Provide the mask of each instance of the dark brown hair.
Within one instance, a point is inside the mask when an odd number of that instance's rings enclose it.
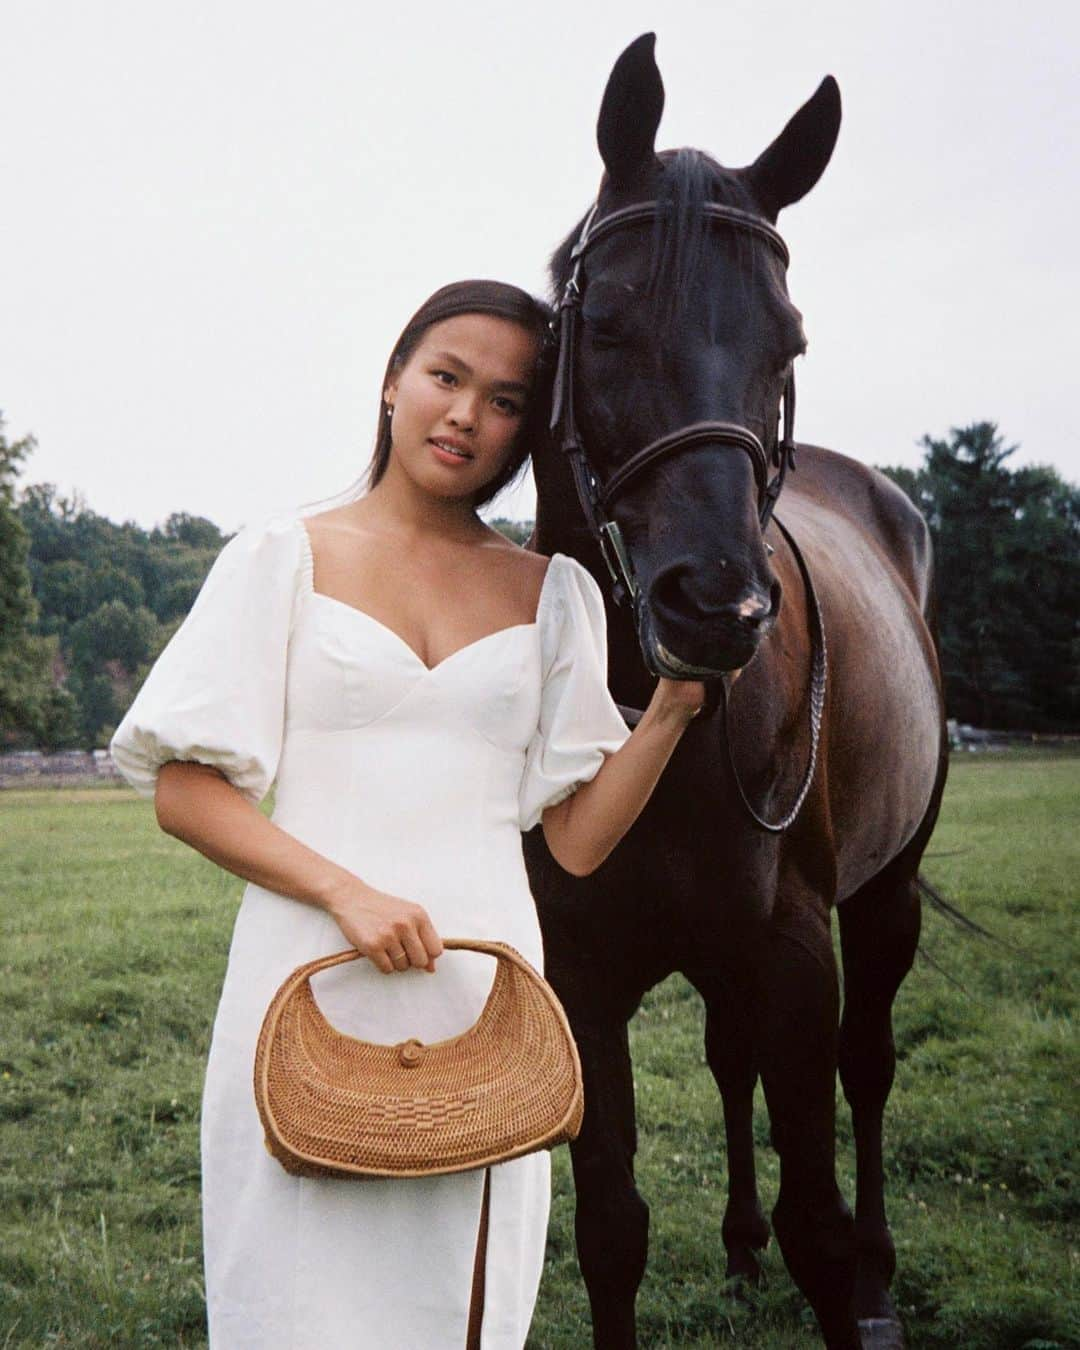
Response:
[[[516,286],[489,280],[467,280],[446,285],[429,297],[409,320],[390,354],[380,391],[379,421],[373,455],[366,476],[366,488],[374,488],[385,472],[390,458],[391,442],[390,420],[385,414],[384,393],[393,376],[401,370],[426,333],[433,325],[455,316],[476,313],[492,315],[515,322],[539,338],[539,350],[534,379],[512,453],[502,471],[475,495],[474,506],[484,505],[521,473],[540,437],[546,436],[551,372],[551,309],[544,303]]]

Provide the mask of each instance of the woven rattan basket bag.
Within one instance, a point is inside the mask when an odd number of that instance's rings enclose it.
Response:
[[[551,988],[519,953],[505,943],[445,938],[444,949],[466,949],[496,957],[498,965],[488,999],[474,1026],[456,1037],[426,1045],[414,1039],[392,1046],[372,1043],[335,1031],[317,1006],[309,983],[312,975],[361,956],[354,948],[299,966],[281,986],[267,1010],[258,1040],[254,1076],[255,1095],[269,1150],[290,1173],[307,1176],[366,1177],[415,1177],[480,1168],[576,1138],[583,1115],[583,1095],[579,1057],[563,1010]]]

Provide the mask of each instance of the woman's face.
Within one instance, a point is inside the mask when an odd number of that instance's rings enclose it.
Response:
[[[393,410],[391,425],[391,462],[421,486],[440,496],[472,497],[499,474],[511,456],[530,394],[540,345],[538,337],[514,321],[485,314],[466,314],[443,320],[428,329],[400,371],[393,376],[383,395]]]

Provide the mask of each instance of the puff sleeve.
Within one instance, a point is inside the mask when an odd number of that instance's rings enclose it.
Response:
[[[543,678],[538,726],[527,749],[519,796],[519,823],[523,833],[538,825],[545,809],[560,802],[597,774],[606,755],[615,752],[631,734],[607,687],[607,644],[604,605],[598,584],[582,565],[567,555],[555,554],[549,566],[560,570],[539,620]]]
[[[218,768],[254,804],[264,798],[276,774],[283,738],[288,643],[302,562],[298,521],[246,527],[228,542],[215,561],[189,613],[156,662],[109,744],[114,764],[141,796],[153,796],[160,766],[170,760],[195,761]]]

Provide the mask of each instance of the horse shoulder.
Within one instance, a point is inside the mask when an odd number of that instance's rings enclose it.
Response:
[[[880,470],[833,450],[808,445],[799,447],[798,469],[791,480],[794,496],[810,496],[817,504],[850,521],[863,535],[871,540],[899,574],[924,616],[930,613],[933,575],[931,534],[923,516],[904,491]]]

